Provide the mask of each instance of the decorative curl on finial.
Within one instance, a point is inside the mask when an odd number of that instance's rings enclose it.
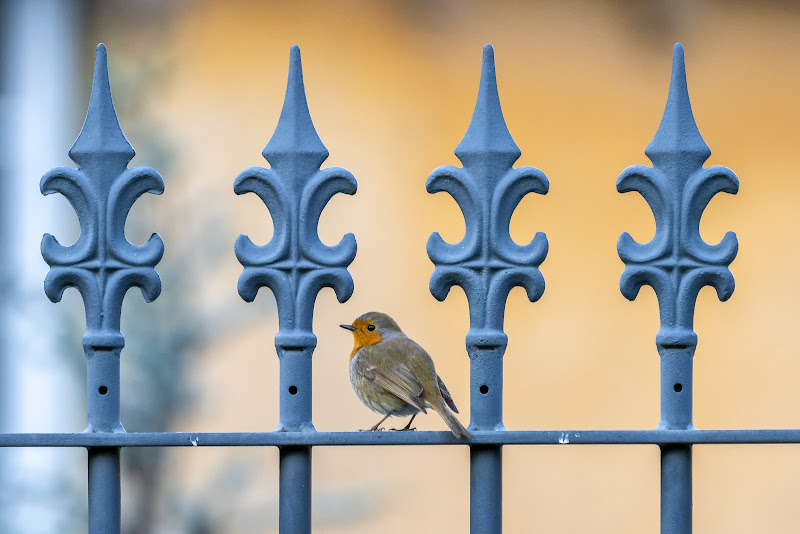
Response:
[[[124,233],[126,218],[135,200],[144,193],[161,194],[165,188],[162,177],[151,167],[126,168],[135,153],[122,132],[114,107],[109,84],[105,45],[97,46],[94,75],[89,106],[83,127],[69,154],[79,169],[61,167],[52,169],[43,176],[39,187],[44,195],[60,193],[68,199],[77,214],[81,230],[78,240],[72,246],[63,246],[50,233],[43,236],[41,247],[42,256],[51,268],[43,284],[47,295],[53,302],[59,302],[66,288],[75,287],[81,293],[86,311],[87,332],[93,335],[84,337],[84,342],[97,347],[121,347],[124,341],[119,331],[122,301],[127,290],[134,286],[139,287],[148,303],[158,297],[161,289],[160,279],[154,268],[163,256],[164,246],[161,237],[154,233],[144,245],[134,245],[129,242]]]
[[[693,116],[686,81],[683,47],[676,43],[674,50],[672,74],[668,99],[660,126],[645,152],[654,167],[635,165],[624,170],[617,180],[618,192],[637,191],[646,199],[654,215],[657,230],[649,243],[639,244],[626,232],[620,236],[617,247],[619,255],[626,265],[620,281],[621,291],[626,298],[634,300],[643,285],[651,285],[658,297],[661,319],[660,340],[668,340],[674,346],[697,343],[693,325],[694,308],[699,290],[707,284],[714,287],[720,300],[727,300],[734,291],[734,279],[728,267],[738,252],[738,240],[733,232],[727,232],[719,244],[707,244],[700,235],[699,226],[703,211],[715,194],[722,192],[734,194],[738,191],[738,180],[733,172],[723,166],[701,167],[711,153],[700,134]]]
[[[253,301],[261,287],[267,286],[275,295],[278,310],[280,331],[275,344],[295,345],[315,343],[312,331],[313,308],[317,294],[323,287],[332,287],[341,303],[352,295],[354,284],[347,267],[356,256],[356,240],[352,233],[346,234],[336,246],[322,244],[318,234],[319,219],[325,206],[338,193],[353,195],[357,188],[356,180],[349,171],[337,167],[319,170],[329,153],[316,133],[308,108],[304,87],[299,47],[291,47],[289,75],[284,105],[274,134],[262,153],[272,168],[251,167],[245,170],[235,179],[234,188],[235,194],[257,193],[271,214],[274,230],[272,240],[264,246],[255,245],[247,236],[239,235],[234,246],[235,254],[244,267],[238,283],[239,294],[246,301]]]
[[[437,168],[428,178],[426,188],[429,193],[444,191],[450,194],[460,207],[465,220],[465,236],[458,244],[447,244],[438,233],[431,234],[427,244],[428,255],[435,266],[430,282],[430,291],[437,300],[444,300],[454,284],[463,288],[469,302],[471,333],[481,332],[481,337],[499,342],[504,335],[489,335],[489,331],[502,334],[505,305],[510,290],[516,286],[524,287],[531,302],[538,300],[544,292],[545,282],[538,267],[547,255],[548,245],[546,236],[539,231],[528,245],[520,245],[514,242],[509,233],[510,220],[520,201],[529,193],[547,194],[549,183],[544,173],[533,167],[511,167],[521,154],[505,124],[497,90],[493,48],[485,45],[479,94],[470,125],[455,153],[465,167],[444,166]]]

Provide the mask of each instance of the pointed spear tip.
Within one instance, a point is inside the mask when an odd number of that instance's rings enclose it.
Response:
[[[302,69],[301,57],[300,48],[297,44],[293,44],[290,48],[290,70],[294,68]]]
[[[500,102],[496,77],[494,50],[491,44],[486,44],[483,48],[483,56],[478,94],[472,118],[466,133],[457,147],[455,152],[461,161],[466,163],[465,158],[471,158],[488,156],[494,154],[513,163],[521,154],[508,129],[504,119]]]
[[[667,101],[661,123],[653,139],[644,152],[651,158],[666,155],[691,154],[702,163],[710,156],[710,150],[700,134],[694,118],[689,97],[684,55],[684,46],[680,43],[676,43],[673,48],[673,58],[671,75]]]
[[[272,137],[262,151],[262,155],[270,162],[276,161],[285,155],[296,155],[303,154],[307,155],[311,164],[317,164],[317,168],[328,156],[327,150],[317,134],[310,116],[305,90],[300,51],[299,45],[295,44],[290,47],[290,60],[286,92],[284,103],[278,123]]]
[[[103,43],[99,43],[96,48],[94,71],[94,80],[108,80],[107,52],[106,46]]]
[[[299,45],[295,44],[290,47],[290,55],[288,79],[287,91],[290,86],[296,91],[300,90],[304,93],[303,75],[302,68],[302,63]]]
[[[107,59],[107,51],[104,43],[99,43],[96,48],[96,53],[93,78],[89,105],[83,127],[78,137],[69,152],[70,157],[80,165],[86,164],[91,159],[107,157],[119,157],[126,164],[132,159],[135,153],[121,129],[115,110],[111,93]]]
[[[686,85],[685,55],[683,45],[680,43],[676,43],[673,48],[672,78],[674,79],[677,77],[682,78],[682,85]]]
[[[495,64],[494,51],[492,44],[487,44],[483,46],[482,69],[481,75],[482,81],[481,86],[485,82],[492,83],[496,86]]]
[[[106,84],[111,85],[108,81],[107,51],[105,46],[103,43],[99,43],[96,48],[95,61],[93,86],[98,81],[106,82]]]

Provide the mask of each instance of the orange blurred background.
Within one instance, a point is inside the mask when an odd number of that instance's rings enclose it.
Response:
[[[259,155],[273,132],[283,102],[290,45],[300,44],[310,113],[330,156],[324,166],[345,166],[358,180],[358,194],[336,196],[321,216],[320,235],[330,245],[348,231],[357,235],[358,255],[350,268],[356,284],[353,298],[340,305],[329,289],[320,293],[315,310],[314,423],[321,432],[369,428],[378,419],[353,395],[346,366],[352,337],[337,326],[369,310],[386,311],[431,354],[468,424],[469,362],[463,344],[468,325],[466,299],[458,288],[441,304],[427,290],[432,268],[424,244],[434,230],[453,243],[463,236],[464,220],[450,196],[425,193],[426,176],[440,164],[460,164],[452,153],[467,128],[477,94],[482,45],[494,44],[499,92],[508,127],[523,155],[516,164],[538,166],[550,179],[550,193],[526,197],[512,219],[512,237],[527,244],[537,230],[547,233],[551,249],[541,268],[548,286],[541,300],[531,305],[519,287],[510,294],[506,314],[504,421],[509,429],[649,429],[659,421],[658,310],[652,290],[646,287],[633,304],[621,297],[618,285],[623,266],[616,253],[616,238],[626,230],[642,243],[654,235],[653,217],[641,196],[617,194],[614,181],[629,164],[650,164],[643,152],[658,126],[666,99],[674,41],[685,45],[688,85],[697,124],[713,154],[706,165],[723,164],[739,175],[739,195],[717,195],[700,224],[705,241],[717,243],[728,229],[737,232],[741,251],[731,267],[738,286],[729,302],[719,303],[712,288],[704,288],[697,301],[694,418],[697,428],[800,428],[798,338],[800,279],[797,275],[800,183],[795,169],[800,138],[800,7],[792,2],[604,2],[368,1],[227,2],[100,2],[89,8],[83,48],[86,74],[80,107],[87,102],[94,43],[107,43],[112,88],[123,128],[138,154],[131,165],[154,165],[165,177],[164,197],[141,199],[132,211],[129,239],[142,243],[154,230],[164,237],[167,251],[158,272],[203,270],[202,281],[188,292],[196,312],[212,314],[223,300],[232,317],[249,317],[245,327],[228,329],[198,346],[185,376],[194,391],[168,429],[174,431],[269,431],[278,425],[278,362],[272,340],[277,330],[273,296],[265,289],[252,305],[235,295],[239,266],[231,250],[239,232],[265,244],[272,232],[268,212],[255,195],[235,196],[232,179],[248,165],[268,165]],[[659,527],[659,456],[657,446],[528,447],[504,448],[504,526],[506,532],[656,532]],[[314,531],[329,533],[467,532],[470,474],[467,447],[319,448],[313,450]],[[201,506],[214,533],[277,532],[277,451],[270,449],[168,449],[158,489],[167,496],[153,519],[163,532],[204,532],[176,521],[182,507]],[[800,447],[770,446],[699,446],[694,448],[694,528],[698,533],[793,532],[800,518],[796,488]],[[175,297],[166,277],[160,299],[136,310],[164,310]],[[123,355],[123,375],[128,351],[148,351],[148,339],[130,339]],[[444,430],[437,416],[416,419],[419,430]],[[147,401],[130,388],[122,392],[129,405]],[[215,255],[213,268],[200,264],[205,253]],[[212,216],[203,233],[190,229]]]

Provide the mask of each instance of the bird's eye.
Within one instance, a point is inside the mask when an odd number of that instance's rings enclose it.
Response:
[[[370,332],[375,330],[376,326],[373,324],[371,324],[367,326],[367,330],[370,331]]]

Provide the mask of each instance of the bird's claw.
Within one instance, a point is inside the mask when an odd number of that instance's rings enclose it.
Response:
[[[398,429],[396,428],[392,428],[389,430],[394,431],[401,431],[399,432],[408,431],[415,431],[418,429],[415,427],[405,427]]]

